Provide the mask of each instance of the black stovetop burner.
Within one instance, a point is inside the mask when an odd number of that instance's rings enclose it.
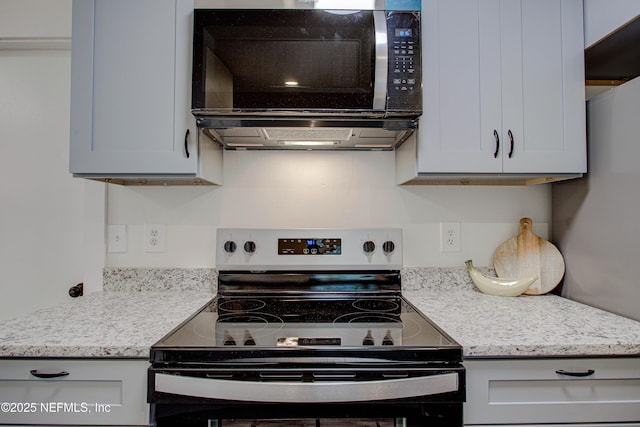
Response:
[[[354,321],[376,321],[380,319],[395,321],[400,321],[401,305],[401,299],[397,297],[346,297],[324,298],[284,297],[257,297],[251,298],[238,297],[240,298],[218,297],[215,302],[216,307],[210,309],[218,311],[218,322],[239,322],[243,318],[258,318],[264,314],[280,318],[284,322],[326,323],[330,322],[339,324]]]
[[[219,295],[152,347],[152,361],[194,358],[216,360],[231,355],[235,358],[255,357],[257,352],[263,357],[281,357],[283,350],[295,350],[297,354],[335,354],[360,357],[441,358],[443,351],[458,362],[461,358],[461,347],[404,298],[399,291],[399,272],[335,273],[305,274],[304,280],[296,273],[251,273],[234,272],[219,274]]]

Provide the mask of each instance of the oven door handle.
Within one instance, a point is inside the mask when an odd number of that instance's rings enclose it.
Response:
[[[155,373],[155,391],[175,395],[235,401],[279,403],[322,403],[355,402],[410,398],[458,391],[459,383],[457,372],[428,376],[397,379],[354,382],[342,381],[302,382],[261,382],[214,379],[157,373]]]
[[[374,110],[384,110],[386,106],[387,92],[388,66],[388,39],[386,15],[385,11],[373,11],[375,38],[375,53],[373,107]]]

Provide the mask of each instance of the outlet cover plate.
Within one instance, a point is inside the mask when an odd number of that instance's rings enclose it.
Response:
[[[163,224],[144,224],[143,240],[143,244],[144,252],[148,252],[159,253],[165,252],[166,246],[166,226]]]
[[[450,222],[448,223],[441,223],[441,252],[461,252],[461,224],[458,222]]]
[[[110,253],[127,253],[127,240],[126,225],[107,225],[107,251]]]

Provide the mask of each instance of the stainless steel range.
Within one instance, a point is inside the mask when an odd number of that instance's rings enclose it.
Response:
[[[218,296],[151,347],[148,398],[151,405],[151,425],[164,426],[437,426],[462,426],[462,405],[465,398],[465,381],[461,347],[403,297],[401,292],[402,238],[400,229],[218,229],[217,237]]]

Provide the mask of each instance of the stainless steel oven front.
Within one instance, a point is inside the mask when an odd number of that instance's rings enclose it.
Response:
[[[336,363],[329,358],[310,364],[311,360],[290,363],[274,362],[269,366],[270,360],[238,362],[216,366],[200,366],[185,368],[153,368],[151,374],[153,426],[250,426],[254,427],[279,426],[348,426],[373,427],[384,426],[403,427],[436,426],[443,427],[462,426],[462,402],[464,398],[463,367],[430,367],[385,361],[385,368],[380,365],[383,361],[340,361]]]
[[[461,346],[401,295],[402,238],[400,229],[327,230],[323,229],[219,229],[217,235],[218,295],[152,346],[147,399],[151,404],[151,426],[322,426],[384,426],[405,427],[430,426],[447,427],[462,426],[462,406],[465,399],[465,378]]]

